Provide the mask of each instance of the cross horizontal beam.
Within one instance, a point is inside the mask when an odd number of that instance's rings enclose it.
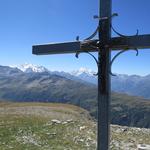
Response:
[[[89,51],[90,52],[94,52],[98,51],[99,43],[101,46],[101,42],[98,42],[98,40],[89,40],[87,41],[80,41],[61,43],[57,43],[41,45],[34,45],[32,48],[32,53],[38,55],[56,54],[74,53],[79,52]],[[138,48],[139,49],[141,49],[150,48],[150,34],[147,34],[145,35],[130,36],[124,37],[113,37],[108,44],[109,48],[112,50],[132,49]]]
[[[74,42],[70,42],[62,43],[55,43],[42,45],[38,45],[32,46],[32,53],[38,55],[43,55],[54,54],[58,54],[71,53],[75,53],[76,51],[81,49],[81,43],[78,41]]]
[[[127,49],[132,49],[136,48],[139,49],[143,49],[150,48],[150,34],[146,34],[144,35],[131,36],[123,37],[118,37],[112,38],[110,46],[112,50],[116,50]]]

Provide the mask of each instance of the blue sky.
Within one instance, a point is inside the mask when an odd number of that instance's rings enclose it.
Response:
[[[38,56],[32,55],[32,45],[48,43],[53,42],[74,41],[77,35],[79,35],[81,39],[88,37],[95,29],[97,25],[98,21],[93,19],[93,15],[98,15],[98,8],[99,0],[0,0],[0,65],[11,65],[27,63],[31,63],[44,66],[52,70],[60,70],[69,71],[78,69],[81,67],[91,68],[93,70],[97,71],[96,65],[92,58],[85,54],[81,54],[79,59],[75,59],[74,54],[64,55]],[[135,34],[137,28],[139,29],[139,33],[142,34],[150,33],[150,0],[113,0],[113,12],[119,13],[119,17],[113,18],[113,24],[115,29],[121,33],[129,35]],[[135,52],[133,51],[125,53],[116,60],[112,68],[113,72],[131,74],[136,74],[143,75],[150,74],[150,49],[145,50],[141,50],[138,57],[135,56]]]

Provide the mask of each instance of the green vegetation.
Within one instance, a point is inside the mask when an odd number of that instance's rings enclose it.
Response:
[[[90,116],[87,111],[81,108],[74,106],[65,104],[47,103],[7,103],[1,102],[0,105],[0,150],[96,150],[96,124]],[[115,149],[123,150],[128,149],[132,150],[136,150],[138,144],[150,144],[150,129],[146,129],[134,128],[111,125],[111,142],[110,146],[111,150],[117,150]]]
[[[1,103],[0,110],[0,150],[51,150],[49,149],[56,150],[69,150],[71,149],[76,150],[78,149],[83,150],[90,149],[95,149],[95,133],[96,129],[95,128],[90,120],[90,117],[86,111],[77,107],[69,105],[57,104],[53,104],[31,103]]]

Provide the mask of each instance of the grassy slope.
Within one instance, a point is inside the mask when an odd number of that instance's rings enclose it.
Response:
[[[5,103],[1,102],[0,105],[0,150],[96,150],[96,126],[94,122],[89,115],[88,112],[81,108],[75,106],[63,104],[41,103]],[[123,150],[128,149],[135,150],[138,144],[150,144],[150,130],[146,129],[131,128],[118,126],[111,126],[111,149],[114,150],[118,149]],[[54,123],[57,119],[58,123]]]
[[[92,131],[96,131],[93,125],[87,112],[86,111],[75,106],[60,104],[53,104],[31,103],[1,103],[0,106],[0,150],[26,150],[24,149],[31,150],[54,150],[75,149],[73,150],[82,149],[95,149],[95,136],[96,134]],[[53,123],[52,121],[53,119],[61,121],[61,123]],[[84,129],[81,130],[82,127],[86,127],[86,130]]]

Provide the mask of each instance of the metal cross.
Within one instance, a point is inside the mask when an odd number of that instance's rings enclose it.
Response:
[[[114,61],[121,53],[125,52],[130,49],[134,50],[138,53],[138,49],[141,49],[150,48],[150,35],[138,35],[138,30],[136,35],[132,36],[126,36],[119,33],[113,28],[112,23],[112,18],[118,15],[116,13],[112,15],[112,0],[100,0],[100,9],[99,16],[94,16],[94,18],[99,19],[99,23],[97,28],[95,32],[88,38],[83,41],[79,41],[79,37],[77,37],[77,41],[73,42],[62,43],[58,43],[43,45],[37,45],[33,46],[33,54],[40,55],[59,54],[76,53],[76,57],[78,57],[79,53],[85,52],[91,55],[95,60],[97,64],[98,68],[98,74],[97,72],[98,78],[98,125],[97,146],[97,150],[108,150],[109,148],[110,132],[110,97],[111,99],[110,92],[110,75],[113,75],[111,71],[111,66]],[[114,50],[122,50],[115,56],[111,61],[111,51]],[[111,31],[113,31],[118,35],[120,36],[111,38]],[[98,59],[94,58],[96,57],[89,52],[98,52]],[[96,35],[97,33],[98,35],[98,39],[93,39]]]

